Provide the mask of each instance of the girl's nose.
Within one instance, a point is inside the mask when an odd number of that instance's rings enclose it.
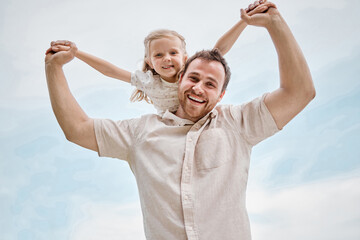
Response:
[[[172,59],[171,58],[169,54],[165,54],[163,58],[164,61]]]

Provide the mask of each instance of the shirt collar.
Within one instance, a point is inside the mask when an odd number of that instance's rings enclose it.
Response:
[[[168,110],[166,110],[162,117],[163,120],[171,120],[174,124],[175,125],[181,126],[198,124],[201,125],[205,123],[208,118],[214,119],[217,115],[218,113],[216,109],[215,108],[207,114],[202,118],[196,122],[196,123],[190,120],[181,118],[177,116],[173,113]]]
[[[166,81],[159,76],[160,81],[161,81],[164,86],[171,86],[178,85],[178,81],[171,83]]]

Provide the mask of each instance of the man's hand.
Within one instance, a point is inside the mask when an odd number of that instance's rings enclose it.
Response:
[[[263,27],[267,28],[271,22],[274,16],[278,16],[280,15],[274,3],[265,1],[261,4],[256,1],[254,4],[250,4],[248,8],[244,9],[241,9],[241,16],[242,20],[246,22],[249,25],[251,25]]]
[[[270,7],[276,8],[276,5],[271,2],[267,2],[267,0],[259,0],[261,1],[256,0],[256,1],[248,6],[245,10],[246,13],[250,16],[251,16],[258,13],[263,13],[267,11]]]
[[[45,63],[46,65],[51,64],[55,64],[61,66],[71,61],[75,56],[77,49],[76,45],[73,43],[69,41],[63,40],[59,40],[55,42],[51,42],[51,46],[46,52]]]

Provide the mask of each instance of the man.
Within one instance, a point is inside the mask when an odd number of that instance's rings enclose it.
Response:
[[[230,71],[225,61],[217,51],[203,51],[196,54],[188,60],[180,77],[178,94],[180,105],[176,113],[166,112],[163,116],[153,115],[145,115],[140,118],[115,122],[110,120],[91,119],[84,112],[71,94],[61,67],[75,56],[76,46],[68,41],[64,43],[71,48],[67,51],[54,53],[49,49],[45,60],[47,80],[52,106],[58,121],[68,140],[84,147],[98,152],[100,156],[114,157],[128,161],[137,181],[144,220],[145,231],[147,239],[238,239],[247,240],[251,239],[249,223],[245,206],[245,196],[251,148],[259,142],[280,130],[314,98],[315,92],[310,73],[305,59],[290,30],[276,8],[270,8],[266,13],[250,16],[242,9],[242,19],[250,25],[265,27],[272,38],[278,54],[280,75],[280,88],[241,106],[216,106],[223,96],[230,77]]]

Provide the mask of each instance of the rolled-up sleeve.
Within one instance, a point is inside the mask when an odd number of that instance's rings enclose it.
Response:
[[[264,94],[263,96],[255,99],[249,102],[239,106],[234,106],[230,107],[230,112],[233,117],[240,132],[248,143],[251,145],[255,145],[265,139],[271,136],[279,131],[274,119],[268,109],[264,102],[264,100],[267,94]]]
[[[117,121],[106,119],[94,119],[94,128],[97,142],[98,146],[98,155],[101,157],[109,157],[121,159],[129,162],[129,147],[133,144],[135,140],[135,136],[134,129],[136,129],[135,125],[137,124],[138,120],[136,119]]]

